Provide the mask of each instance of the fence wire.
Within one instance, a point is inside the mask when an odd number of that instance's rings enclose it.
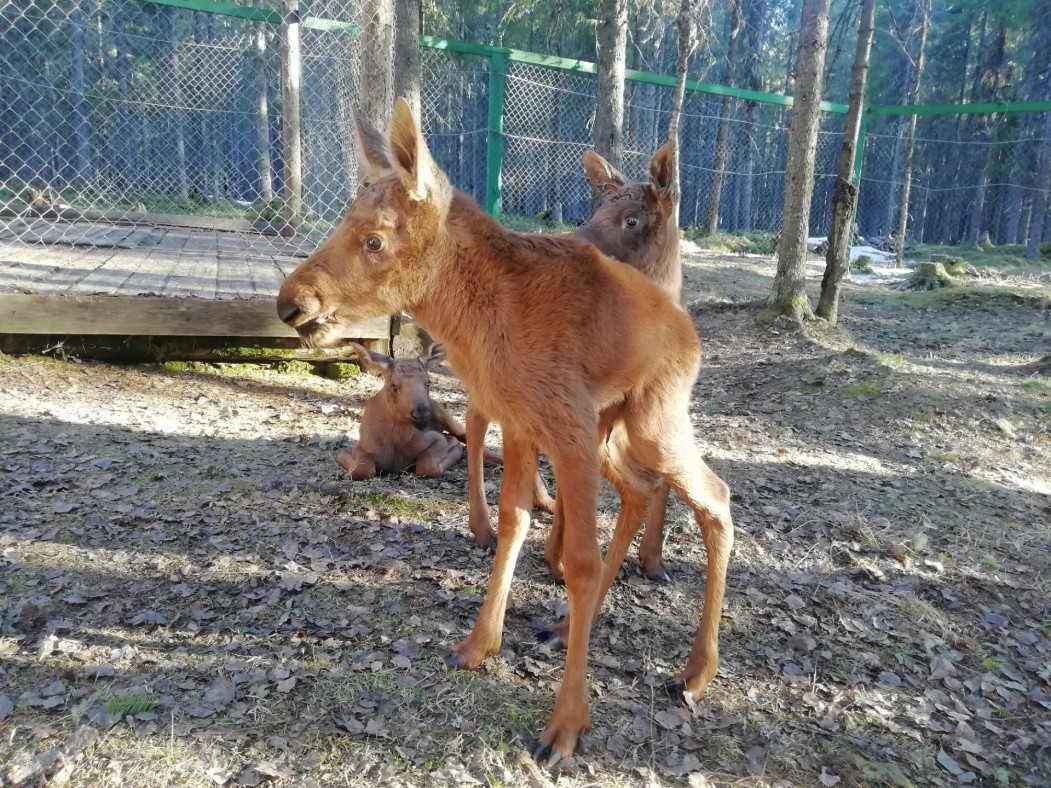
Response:
[[[285,231],[281,30],[278,3],[254,4],[271,15],[268,22],[128,0],[27,0],[5,4],[0,12],[0,229],[5,237],[37,238],[25,220],[52,219],[48,239],[89,246],[105,239],[90,229],[125,222],[165,224],[173,217],[208,217],[207,228],[270,234]],[[311,0],[300,4],[302,199],[302,225],[293,242],[308,250],[333,227],[352,198],[358,177],[350,128],[351,108],[359,103],[363,53],[360,34],[367,12],[354,0]],[[392,41],[387,51],[368,54],[392,72]],[[390,90],[381,99],[389,105]]]
[[[425,49],[422,53],[421,127],[435,160],[458,188],[469,194],[480,204],[484,204],[486,193],[488,144],[489,140],[488,106],[489,98],[489,59],[440,50]]]
[[[1037,182],[1043,125],[1042,113],[1018,113],[921,117],[917,124],[909,205],[909,237],[927,243],[977,243],[985,238],[998,245],[1024,244],[1032,233],[1047,237],[1042,230],[1049,217],[1036,215],[1041,185]],[[867,138],[858,212],[858,226],[863,235],[887,236],[897,232],[905,164],[905,133],[907,117],[885,118]]]
[[[86,246],[104,244],[114,223],[162,224],[174,217],[240,233],[287,232],[284,140],[287,114],[281,87],[281,30],[278,0],[240,0],[239,5],[268,11],[267,22],[189,10],[142,0],[18,0],[0,6],[0,240],[41,240],[39,222],[48,221],[47,240]],[[301,224],[291,242],[307,252],[331,231],[354,196],[358,180],[350,118],[355,105],[390,106],[394,52],[390,4],[365,0],[310,0],[300,4],[302,199]],[[1021,243],[1049,220],[1037,210],[1041,184],[1036,183],[1043,117],[1034,114],[922,116],[917,130],[910,206],[911,236],[930,242],[976,241],[987,233],[995,243]],[[779,231],[783,198],[789,110],[781,106],[688,91],[681,124],[682,225],[704,226],[714,205],[720,229],[730,232]],[[507,66],[501,192],[503,212],[581,223],[590,215],[592,197],[582,169],[582,153],[592,145],[596,76],[512,61]],[[422,60],[422,124],[437,160],[459,187],[483,203],[489,178],[487,153],[494,134],[489,111],[490,61],[487,57],[425,48]],[[897,226],[903,165],[902,117],[878,117],[868,128],[858,218],[865,236],[889,236]],[[625,89],[624,170],[629,177],[646,178],[650,156],[665,140],[673,90],[659,85],[629,81]],[[811,235],[827,234],[843,116],[823,112],[811,214]]]

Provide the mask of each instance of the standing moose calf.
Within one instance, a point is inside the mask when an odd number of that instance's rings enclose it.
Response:
[[[675,691],[701,698],[718,669],[718,632],[733,534],[729,489],[705,464],[694,442],[688,408],[701,357],[700,341],[687,314],[658,286],[637,270],[602,255],[594,246],[575,238],[517,234],[506,230],[451,184],[434,162],[407,102],[398,100],[388,141],[359,114],[355,114],[359,161],[366,167],[371,185],[359,196],[334,234],[290,275],[278,293],[277,312],[311,347],[339,339],[345,327],[366,318],[406,310],[444,342],[450,362],[480,410],[502,425],[505,469],[499,504],[499,542],[487,595],[471,634],[453,648],[450,665],[472,669],[499,651],[513,570],[529,525],[538,448],[551,457],[563,516],[564,540],[562,558],[570,610],[565,671],[552,716],[533,755],[555,759],[573,754],[581,733],[591,727],[587,688],[587,656],[593,624],[661,478],[692,508],[707,548],[708,564],[703,610],[687,663],[671,684]],[[604,562],[598,546],[597,508],[600,469],[619,491],[622,509]]]
[[[651,157],[649,182],[631,182],[600,155],[592,151],[584,152],[584,170],[593,187],[605,199],[588,222],[574,233],[576,237],[591,243],[602,253],[637,269],[662,288],[678,303],[683,304],[682,272],[677,215],[671,195],[671,147],[665,144]],[[491,527],[482,478],[482,463],[476,448],[482,445],[488,422],[472,405],[467,412],[467,437],[470,503],[469,525],[478,545],[495,544],[495,534]],[[669,489],[667,482],[661,482],[646,517],[646,526],[639,546],[639,557],[644,574],[652,580],[667,581],[669,577],[662,560],[663,532]],[[557,506],[545,550],[545,559],[554,578],[562,581],[562,514]]]
[[[398,473],[413,467],[420,477],[438,478],[464,455],[461,441],[466,439],[464,426],[441,405],[430,398],[430,369],[445,358],[441,344],[431,344],[427,352],[416,359],[393,359],[352,342],[364,369],[384,380],[384,387],[367,402],[361,417],[359,443],[351,450],[341,449],[335,459],[355,480],[369,479],[379,472]]]

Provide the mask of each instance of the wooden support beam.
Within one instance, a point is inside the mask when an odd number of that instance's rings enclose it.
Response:
[[[293,330],[278,319],[274,303],[269,300],[221,300],[136,296],[49,296],[18,294],[0,294],[0,334],[97,335],[293,338],[297,336]],[[390,341],[390,319],[382,316],[348,329],[347,338]]]

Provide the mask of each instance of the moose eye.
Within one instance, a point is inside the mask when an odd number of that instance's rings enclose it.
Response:
[[[392,384],[390,388],[391,388],[392,393],[396,394],[398,391],[398,387],[396,384]]]
[[[633,216],[628,216],[625,221],[626,226],[630,228],[634,228],[638,225],[638,221],[637,217]]]
[[[382,250],[384,245],[383,239],[375,235],[371,235],[366,238],[365,246],[371,252],[378,252]]]

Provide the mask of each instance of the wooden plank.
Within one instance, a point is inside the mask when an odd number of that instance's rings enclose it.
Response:
[[[116,294],[127,281],[146,261],[149,251],[141,248],[113,254],[103,265],[96,268],[78,282],[67,288],[67,292],[75,295]]]
[[[160,294],[164,289],[170,277],[180,264],[180,253],[190,239],[191,233],[186,230],[171,229],[158,236],[156,244],[150,248],[145,260],[121,286],[118,295]]]
[[[277,318],[274,301],[218,301],[201,299],[113,296],[74,296],[56,297],[16,294],[0,294],[0,334],[185,336],[296,337],[295,332]],[[389,338],[389,319],[383,316],[352,327],[345,333],[349,338],[385,340]]]
[[[114,257],[115,251],[111,249],[104,249],[86,248],[82,257],[78,258],[75,265],[64,265],[53,274],[45,283],[46,289],[41,289],[41,293],[49,293],[53,294],[65,292],[75,288],[78,284],[97,270],[103,267]]]
[[[96,250],[88,248],[60,247],[40,247],[38,254],[22,254],[18,263],[3,277],[1,290],[27,291],[42,294],[57,294],[65,291],[105,263],[112,255],[112,250]],[[16,281],[8,282],[7,275]],[[26,273],[18,275],[19,268]]]
[[[215,298],[222,299],[257,298],[252,272],[253,261],[247,252],[248,244],[242,236],[226,236],[217,238],[218,246],[217,274],[215,289]]]
[[[285,273],[277,264],[274,257],[266,257],[253,262],[252,269],[255,291],[258,296],[276,299],[277,294],[286,277]]]
[[[163,296],[177,298],[191,296],[211,299],[215,297],[218,265],[217,240],[215,234],[198,234],[191,235],[180,254],[179,265],[171,273],[161,293]]]
[[[0,352],[15,354],[37,354],[49,352],[59,346],[72,357],[91,358],[121,363],[154,363],[173,360],[182,361],[209,361],[227,363],[271,363],[294,360],[322,363],[337,361],[354,361],[357,357],[355,350],[347,343],[324,349],[301,348],[295,338],[194,337],[125,335],[119,336],[96,335],[90,336],[35,334],[0,334]],[[378,346],[379,352],[385,352],[384,341],[359,338],[360,342]]]
[[[0,241],[18,240],[23,232],[27,229],[26,223],[20,219],[11,219],[5,222],[0,222]]]
[[[80,250],[67,247],[57,248],[38,245],[29,246],[15,243],[3,245],[0,249],[0,290],[8,290],[21,291],[49,278],[58,269],[65,265],[72,265],[85,254],[85,250]]]

